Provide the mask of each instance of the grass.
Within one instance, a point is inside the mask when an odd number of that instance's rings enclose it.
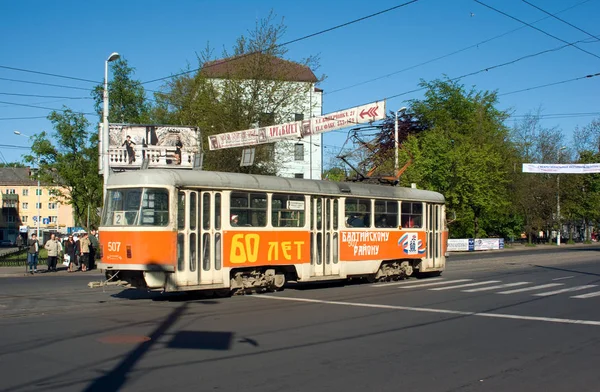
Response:
[[[27,263],[27,251],[25,248],[24,250],[8,254],[0,257],[0,267],[25,266]],[[38,265],[46,265],[47,259],[47,249],[41,248],[39,252],[38,261]]]

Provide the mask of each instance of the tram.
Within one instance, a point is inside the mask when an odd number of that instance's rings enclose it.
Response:
[[[402,279],[415,274],[440,275],[445,267],[448,232],[445,216],[445,199],[441,193],[417,189],[356,182],[337,182],[245,174],[189,170],[147,169],[117,173],[109,177],[99,233],[102,257],[98,266],[108,278],[121,280],[136,288],[169,292],[196,290],[222,290],[232,292],[265,291],[281,290],[287,282],[316,282],[363,278],[370,282]]]

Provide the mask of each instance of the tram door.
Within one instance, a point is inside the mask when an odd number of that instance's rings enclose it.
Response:
[[[427,204],[427,225],[426,229],[427,235],[427,259],[429,259],[431,263],[429,268],[439,268],[444,267],[445,260],[442,256],[442,236],[443,226],[442,205],[436,204]]]
[[[221,267],[222,269],[221,246],[222,230],[220,222],[221,196],[220,192],[205,192],[190,190],[178,191],[178,202],[177,225],[178,234],[177,239],[177,260],[176,281],[179,286],[192,286],[202,284],[222,283]]]
[[[338,200],[334,199],[319,197],[313,197],[311,200],[311,276],[322,276],[339,275],[339,245]]]

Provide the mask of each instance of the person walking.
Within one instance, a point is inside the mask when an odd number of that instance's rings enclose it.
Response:
[[[81,261],[81,271],[85,272],[88,270],[89,266],[90,244],[91,246],[90,240],[87,233],[82,233],[81,238],[79,241]]]
[[[62,247],[59,241],[54,233],[52,233],[49,240],[46,243],[44,247],[48,251],[47,268],[47,272],[56,272],[57,262],[58,257],[62,254]]]
[[[37,268],[39,252],[39,243],[37,239],[37,235],[34,233],[28,241],[27,243],[28,249],[28,255],[29,273],[32,274],[37,273]]]
[[[65,243],[65,255],[69,257],[69,261],[68,272],[73,272],[79,269],[78,257],[79,251],[79,242],[74,240],[73,236],[69,235],[68,239]]]

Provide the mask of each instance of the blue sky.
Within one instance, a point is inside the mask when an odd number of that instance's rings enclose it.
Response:
[[[284,41],[295,39],[398,5],[404,1],[383,0],[378,2],[305,0],[301,2],[266,0],[245,1],[141,0],[90,2],[67,0],[53,2],[23,0],[0,2],[0,65],[102,81],[105,59],[116,50],[136,69],[135,77],[142,81],[164,77],[196,64],[196,57],[209,43],[219,55],[222,48],[231,48],[237,37],[253,29],[256,21],[274,11],[288,27]],[[286,57],[291,60],[300,60],[311,55],[319,55],[321,66],[316,75],[326,74],[327,78],[320,86],[324,91],[324,113],[361,105],[415,89],[421,79],[430,80],[447,75],[452,78],[487,68],[538,52],[563,46],[561,42],[470,0],[421,0],[409,5],[352,25],[289,45]],[[15,129],[29,136],[42,131],[52,131],[50,122],[44,118],[9,120],[13,118],[46,116],[50,110],[12,105],[20,104],[57,108],[66,105],[77,111],[93,113],[92,99],[71,99],[15,96],[6,94],[24,94],[86,98],[94,84],[0,68],[0,119],[1,151],[5,161],[17,161],[27,150],[10,148],[5,145],[28,146],[30,141],[14,134]],[[521,115],[541,108],[545,115],[561,114],[543,119],[543,126],[562,128],[566,145],[571,144],[572,131],[599,117],[600,81],[598,77],[513,94],[501,95],[499,107]],[[600,59],[571,47],[561,49],[462,79],[463,85],[481,90],[497,90],[501,94],[600,72]],[[557,16],[593,35],[600,36],[597,23],[600,7],[599,0],[529,0],[551,14],[572,7]],[[534,26],[568,42],[589,40],[577,45],[600,58],[600,42],[558,20],[549,17]],[[548,16],[520,0],[482,0],[482,2],[529,23]],[[325,134],[326,158],[345,142],[345,132]],[[422,91],[386,100],[388,111],[395,111],[409,100],[422,97]],[[425,65],[417,65],[476,44],[521,27],[517,31]],[[3,78],[76,87],[72,89],[14,82]],[[87,116],[92,124],[97,124],[98,117]],[[145,86],[156,90],[160,83]],[[352,86],[379,77],[376,81]]]

